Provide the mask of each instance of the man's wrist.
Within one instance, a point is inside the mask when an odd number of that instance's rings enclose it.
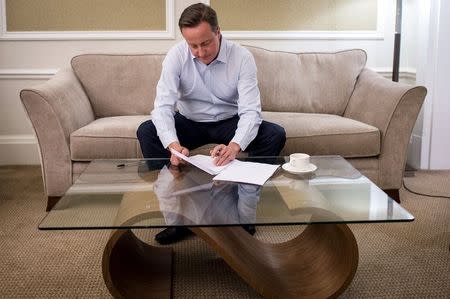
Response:
[[[240,146],[238,146],[240,145],[234,142],[230,142],[229,145],[237,155],[241,150]]]
[[[178,151],[180,150],[181,146],[179,142],[177,141],[173,141],[175,142],[171,142],[168,146],[167,148],[169,151],[171,147],[172,148]]]

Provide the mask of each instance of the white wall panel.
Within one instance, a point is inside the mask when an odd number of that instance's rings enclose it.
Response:
[[[450,169],[450,120],[449,116],[450,112],[450,95],[449,91],[450,73],[450,1],[445,0],[441,0],[440,3],[436,41],[437,46],[435,50],[436,60],[434,81],[431,109],[430,127],[428,128],[430,136],[429,155],[429,169]]]

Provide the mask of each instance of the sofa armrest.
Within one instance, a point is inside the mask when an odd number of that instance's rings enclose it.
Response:
[[[390,81],[373,71],[365,68],[361,73],[358,79],[353,93],[343,116],[369,124],[378,128],[381,133],[381,147],[379,157],[379,173],[378,184],[384,189],[399,189],[402,183],[402,179],[406,161],[406,153],[413,127],[415,123],[426,95],[426,88],[422,86],[413,86]]]
[[[38,141],[41,161],[45,192],[49,196],[62,196],[72,184],[72,167],[69,142],[71,133],[81,127],[93,121],[94,115],[90,102],[85,93],[78,80],[71,69],[65,69],[60,71],[48,81],[32,88],[24,89],[20,92],[20,97],[34,129]]]

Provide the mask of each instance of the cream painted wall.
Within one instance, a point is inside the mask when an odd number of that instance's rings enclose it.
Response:
[[[84,53],[165,53],[168,49],[182,38],[176,24],[181,13],[185,7],[199,1],[185,0],[175,0],[175,25],[175,39],[122,39],[112,38],[108,39],[70,40],[28,40],[0,39],[0,129],[0,153],[0,164],[22,164],[39,163],[33,132],[21,105],[18,95],[21,89],[44,81],[52,73],[58,69],[69,66],[70,60],[73,56]],[[343,39],[333,40],[317,36],[294,38],[252,38],[236,39],[238,43],[258,46],[274,50],[297,51],[331,51],[352,48],[362,48],[368,52],[368,66],[382,72],[390,72],[392,63],[394,1],[388,0],[379,0],[383,3],[384,27],[381,33],[382,39],[348,37]],[[411,59],[401,61],[403,70],[413,70],[414,66],[410,67],[405,63]]]
[[[215,9],[220,17],[219,21],[223,30],[261,30],[265,31],[282,30],[312,30],[316,31],[325,30],[376,30],[377,22],[377,0],[317,0],[313,1],[307,0],[283,0],[281,5],[279,1],[267,0],[210,0],[211,6]],[[253,14],[251,18],[247,18],[249,14]]]
[[[85,30],[163,30],[165,26],[165,0],[136,0],[126,3],[121,0],[80,0],[72,1],[50,0],[4,0],[6,4],[7,26],[9,31],[64,31],[70,30],[74,31]]]

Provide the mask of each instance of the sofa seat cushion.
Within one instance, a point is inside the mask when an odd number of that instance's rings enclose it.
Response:
[[[313,155],[340,155],[347,158],[354,157],[370,157],[379,155],[380,151],[380,133],[377,128],[358,121],[336,115],[287,112],[262,112],[264,120],[276,123],[284,127],[286,132],[287,142],[281,154],[287,155],[294,152],[304,152]]]
[[[137,127],[143,122],[151,118],[149,115],[134,115],[132,116],[121,116],[100,118],[95,120],[89,124],[73,132],[70,136],[71,159],[74,161],[89,161],[93,159],[107,159],[142,158],[140,146],[136,136]]]

